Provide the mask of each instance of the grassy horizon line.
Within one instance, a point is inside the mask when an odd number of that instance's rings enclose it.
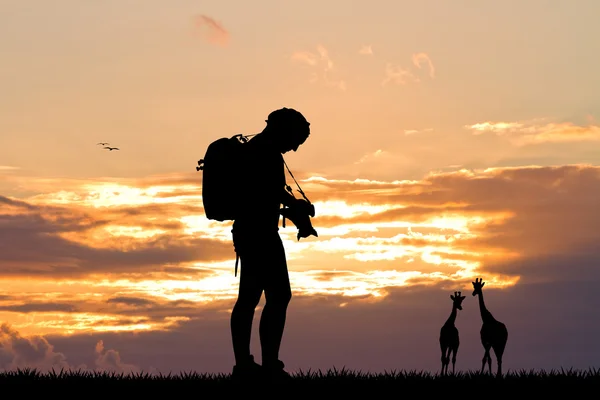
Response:
[[[182,371],[177,373],[149,372],[142,371],[134,372],[99,370],[63,369],[57,370],[53,368],[47,371],[39,370],[35,368],[18,368],[7,370],[0,370],[0,380],[15,379],[59,380],[64,379],[98,379],[133,380],[230,380],[231,373],[205,373],[194,371]],[[324,371],[320,369],[314,370],[310,369],[304,370],[300,369],[289,374],[296,380],[331,380],[410,380],[481,379],[498,378],[495,374],[491,375],[487,372],[481,372],[477,370],[465,370],[443,375],[438,372],[410,370],[394,370],[379,372],[373,372],[333,367]],[[592,379],[600,381],[600,368],[590,367],[586,369],[565,368],[555,369],[530,369],[508,370],[503,374],[502,379],[557,379],[561,378]]]

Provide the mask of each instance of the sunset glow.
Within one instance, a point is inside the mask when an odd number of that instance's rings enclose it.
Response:
[[[279,224],[292,290],[280,356],[290,371],[342,367],[360,370],[440,370],[439,330],[453,310],[450,295],[459,290],[465,298],[454,324],[460,332],[459,370],[479,369],[483,353],[480,334],[485,309],[509,328],[504,365],[509,369],[586,367],[598,364],[600,326],[596,323],[599,275],[600,134],[599,57],[599,2],[478,1],[476,5],[467,2],[415,1],[275,3],[271,0],[253,2],[187,1],[62,1],[7,0],[0,11],[0,237],[0,371],[24,367],[130,371],[166,371],[231,372],[235,356],[231,350],[230,319],[245,266],[236,264],[230,221],[208,220],[203,207],[203,170],[195,169],[213,140],[238,134],[259,135],[272,111],[285,107],[296,109],[310,122],[310,136],[297,150],[284,153],[286,182],[300,199],[303,191],[316,209],[311,221],[319,236],[297,239],[298,230],[290,220]],[[253,162],[246,162],[231,183],[242,206],[265,195],[253,184],[263,178]],[[260,320],[266,299],[262,296],[254,316],[252,354],[260,360]],[[485,281],[483,304],[473,292],[475,278]]]

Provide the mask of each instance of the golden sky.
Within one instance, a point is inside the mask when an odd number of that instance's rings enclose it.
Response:
[[[104,2],[9,0],[0,5],[0,200],[0,368],[61,366],[126,370],[177,370],[228,371],[232,365],[228,317],[238,290],[229,224],[207,220],[202,209],[201,174],[193,169],[211,141],[238,133],[259,133],[269,112],[285,106],[300,110],[311,123],[311,137],[297,152],[284,157],[317,210],[313,223],[320,236],[297,241],[293,225],[279,229],[285,244],[294,295],[281,353],[291,370],[345,365],[364,370],[439,368],[437,335],[451,308],[450,293],[458,289],[470,294],[475,276],[485,279],[486,301],[494,316],[508,325],[510,337],[504,364],[507,368],[588,366],[600,347],[589,347],[585,338],[600,329],[578,312],[599,300],[593,289],[597,279],[598,204],[600,199],[599,50],[596,2],[393,1],[284,3],[264,0],[252,3],[139,0],[108,0]],[[462,335],[458,368],[478,368],[482,353],[478,337],[480,319],[475,298],[469,295],[456,323]],[[108,142],[120,150],[107,152],[97,142]],[[541,340],[531,318],[549,334]],[[303,343],[312,336],[312,349]]]

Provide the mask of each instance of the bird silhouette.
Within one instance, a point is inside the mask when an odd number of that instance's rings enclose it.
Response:
[[[110,143],[100,142],[98,143],[97,144],[97,145],[101,145],[104,146],[109,144]]]
[[[113,147],[104,147],[104,149],[106,149],[110,151],[115,150],[119,150],[119,148]]]

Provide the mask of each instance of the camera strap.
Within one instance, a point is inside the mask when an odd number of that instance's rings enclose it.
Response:
[[[310,202],[298,183],[292,173],[284,159],[282,157],[284,164],[287,170],[292,178],[296,184],[298,188],[298,191],[309,204]],[[286,189],[289,193],[293,195],[293,192],[290,186],[288,185],[286,185]]]

